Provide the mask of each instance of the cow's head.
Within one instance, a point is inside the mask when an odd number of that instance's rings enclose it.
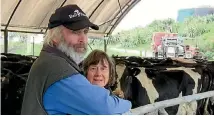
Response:
[[[142,85],[142,84],[139,79],[138,81],[137,75],[138,76],[141,72],[141,70],[139,68],[135,67],[129,67],[127,66],[124,71],[122,76],[120,80],[120,83],[121,89],[124,93],[124,98],[130,100],[132,103],[132,108],[134,108],[145,105],[150,103],[150,101],[146,90]],[[140,76],[139,78],[141,78]]]
[[[140,69],[131,67],[126,67],[124,71],[120,80],[120,86],[122,90],[124,93],[125,100],[126,99],[132,99],[133,95],[132,96],[133,92],[132,94],[133,91],[132,90],[133,86],[131,85],[135,82],[136,76],[140,73]]]

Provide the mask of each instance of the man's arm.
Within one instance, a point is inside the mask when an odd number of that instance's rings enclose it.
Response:
[[[72,76],[55,83],[47,89],[43,98],[44,106],[48,113],[53,114],[58,114],[62,113],[69,114],[107,114],[105,115],[112,114],[121,114],[126,112],[130,110],[131,108],[131,104],[129,101],[121,99],[115,96],[110,96],[110,92],[106,89],[95,85],[92,85],[85,77],[80,74],[77,74]]]

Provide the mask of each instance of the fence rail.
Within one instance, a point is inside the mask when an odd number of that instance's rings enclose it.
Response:
[[[190,102],[203,99],[205,98],[214,97],[214,91],[207,91],[209,92],[200,93],[186,96],[172,99],[168,100],[166,100],[158,102],[151,104],[150,104],[143,106],[133,109],[130,110],[132,111],[130,111],[132,115],[143,115],[143,114],[151,112],[156,110],[161,109],[172,106],[188,102]]]

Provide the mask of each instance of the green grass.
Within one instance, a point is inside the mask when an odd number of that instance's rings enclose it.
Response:
[[[115,45],[107,45],[107,54],[110,56],[114,55],[125,56],[144,56],[140,53],[142,50],[146,51],[144,50],[148,51],[151,51],[151,47],[150,44],[144,44],[140,46],[129,48],[125,48],[123,47],[119,44]],[[101,46],[95,45],[91,45],[92,49],[99,49],[104,51],[104,44],[103,46],[99,45]],[[135,50],[140,52],[138,53],[134,53],[126,52],[130,50]],[[111,49],[113,48],[120,49],[124,50],[124,52],[122,52],[117,50]],[[89,54],[91,51],[91,49],[89,49],[87,54]]]
[[[41,50],[43,46],[44,45],[38,44],[34,44],[34,55],[38,56],[39,55]]]
[[[34,44],[34,52],[33,49],[33,44],[18,42],[9,42],[8,45],[8,52],[11,53],[26,55],[31,55],[35,54],[33,55],[38,56],[42,48],[42,44]]]
[[[110,56],[114,55],[123,56],[143,56],[145,55],[141,52],[144,51],[150,52],[152,51],[151,46],[151,44],[145,44],[138,46],[130,48],[125,48],[119,45],[119,44],[117,45],[107,45],[107,54]],[[11,53],[26,55],[33,55],[33,45],[31,44],[27,46],[27,43],[15,42],[9,42],[9,46],[8,44],[9,49],[8,49],[10,54]],[[41,44],[34,44],[34,55],[37,56],[38,56],[41,50],[43,45]],[[104,45],[90,45],[94,51],[94,49],[99,49],[104,51]],[[187,44],[195,46],[195,40],[185,40],[184,43]],[[88,51],[86,55],[84,56],[86,56],[92,51],[89,46],[88,49]],[[127,52],[131,50],[140,51],[138,52]],[[209,59],[212,59],[212,57],[209,57]],[[207,53],[209,56],[210,54],[209,52],[209,54]],[[2,46],[1,46],[2,48],[4,47]],[[3,48],[2,51],[3,53]]]

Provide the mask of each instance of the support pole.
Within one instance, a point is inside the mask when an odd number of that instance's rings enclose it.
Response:
[[[33,56],[35,56],[35,37],[33,35]]]
[[[8,30],[4,30],[4,53],[8,53]]]
[[[104,51],[107,52],[107,42],[108,36],[105,36],[104,39]]]
[[[200,93],[192,95],[184,96],[185,97],[173,98],[175,99],[166,100],[158,102],[151,104],[150,104],[143,106],[133,109],[130,110],[132,111],[130,111],[132,115],[142,115],[146,113],[147,113],[160,109],[168,107],[173,106],[180,104],[187,103],[185,102],[190,102],[206,98],[211,97],[213,97],[214,95],[214,91],[207,91],[209,92]]]

